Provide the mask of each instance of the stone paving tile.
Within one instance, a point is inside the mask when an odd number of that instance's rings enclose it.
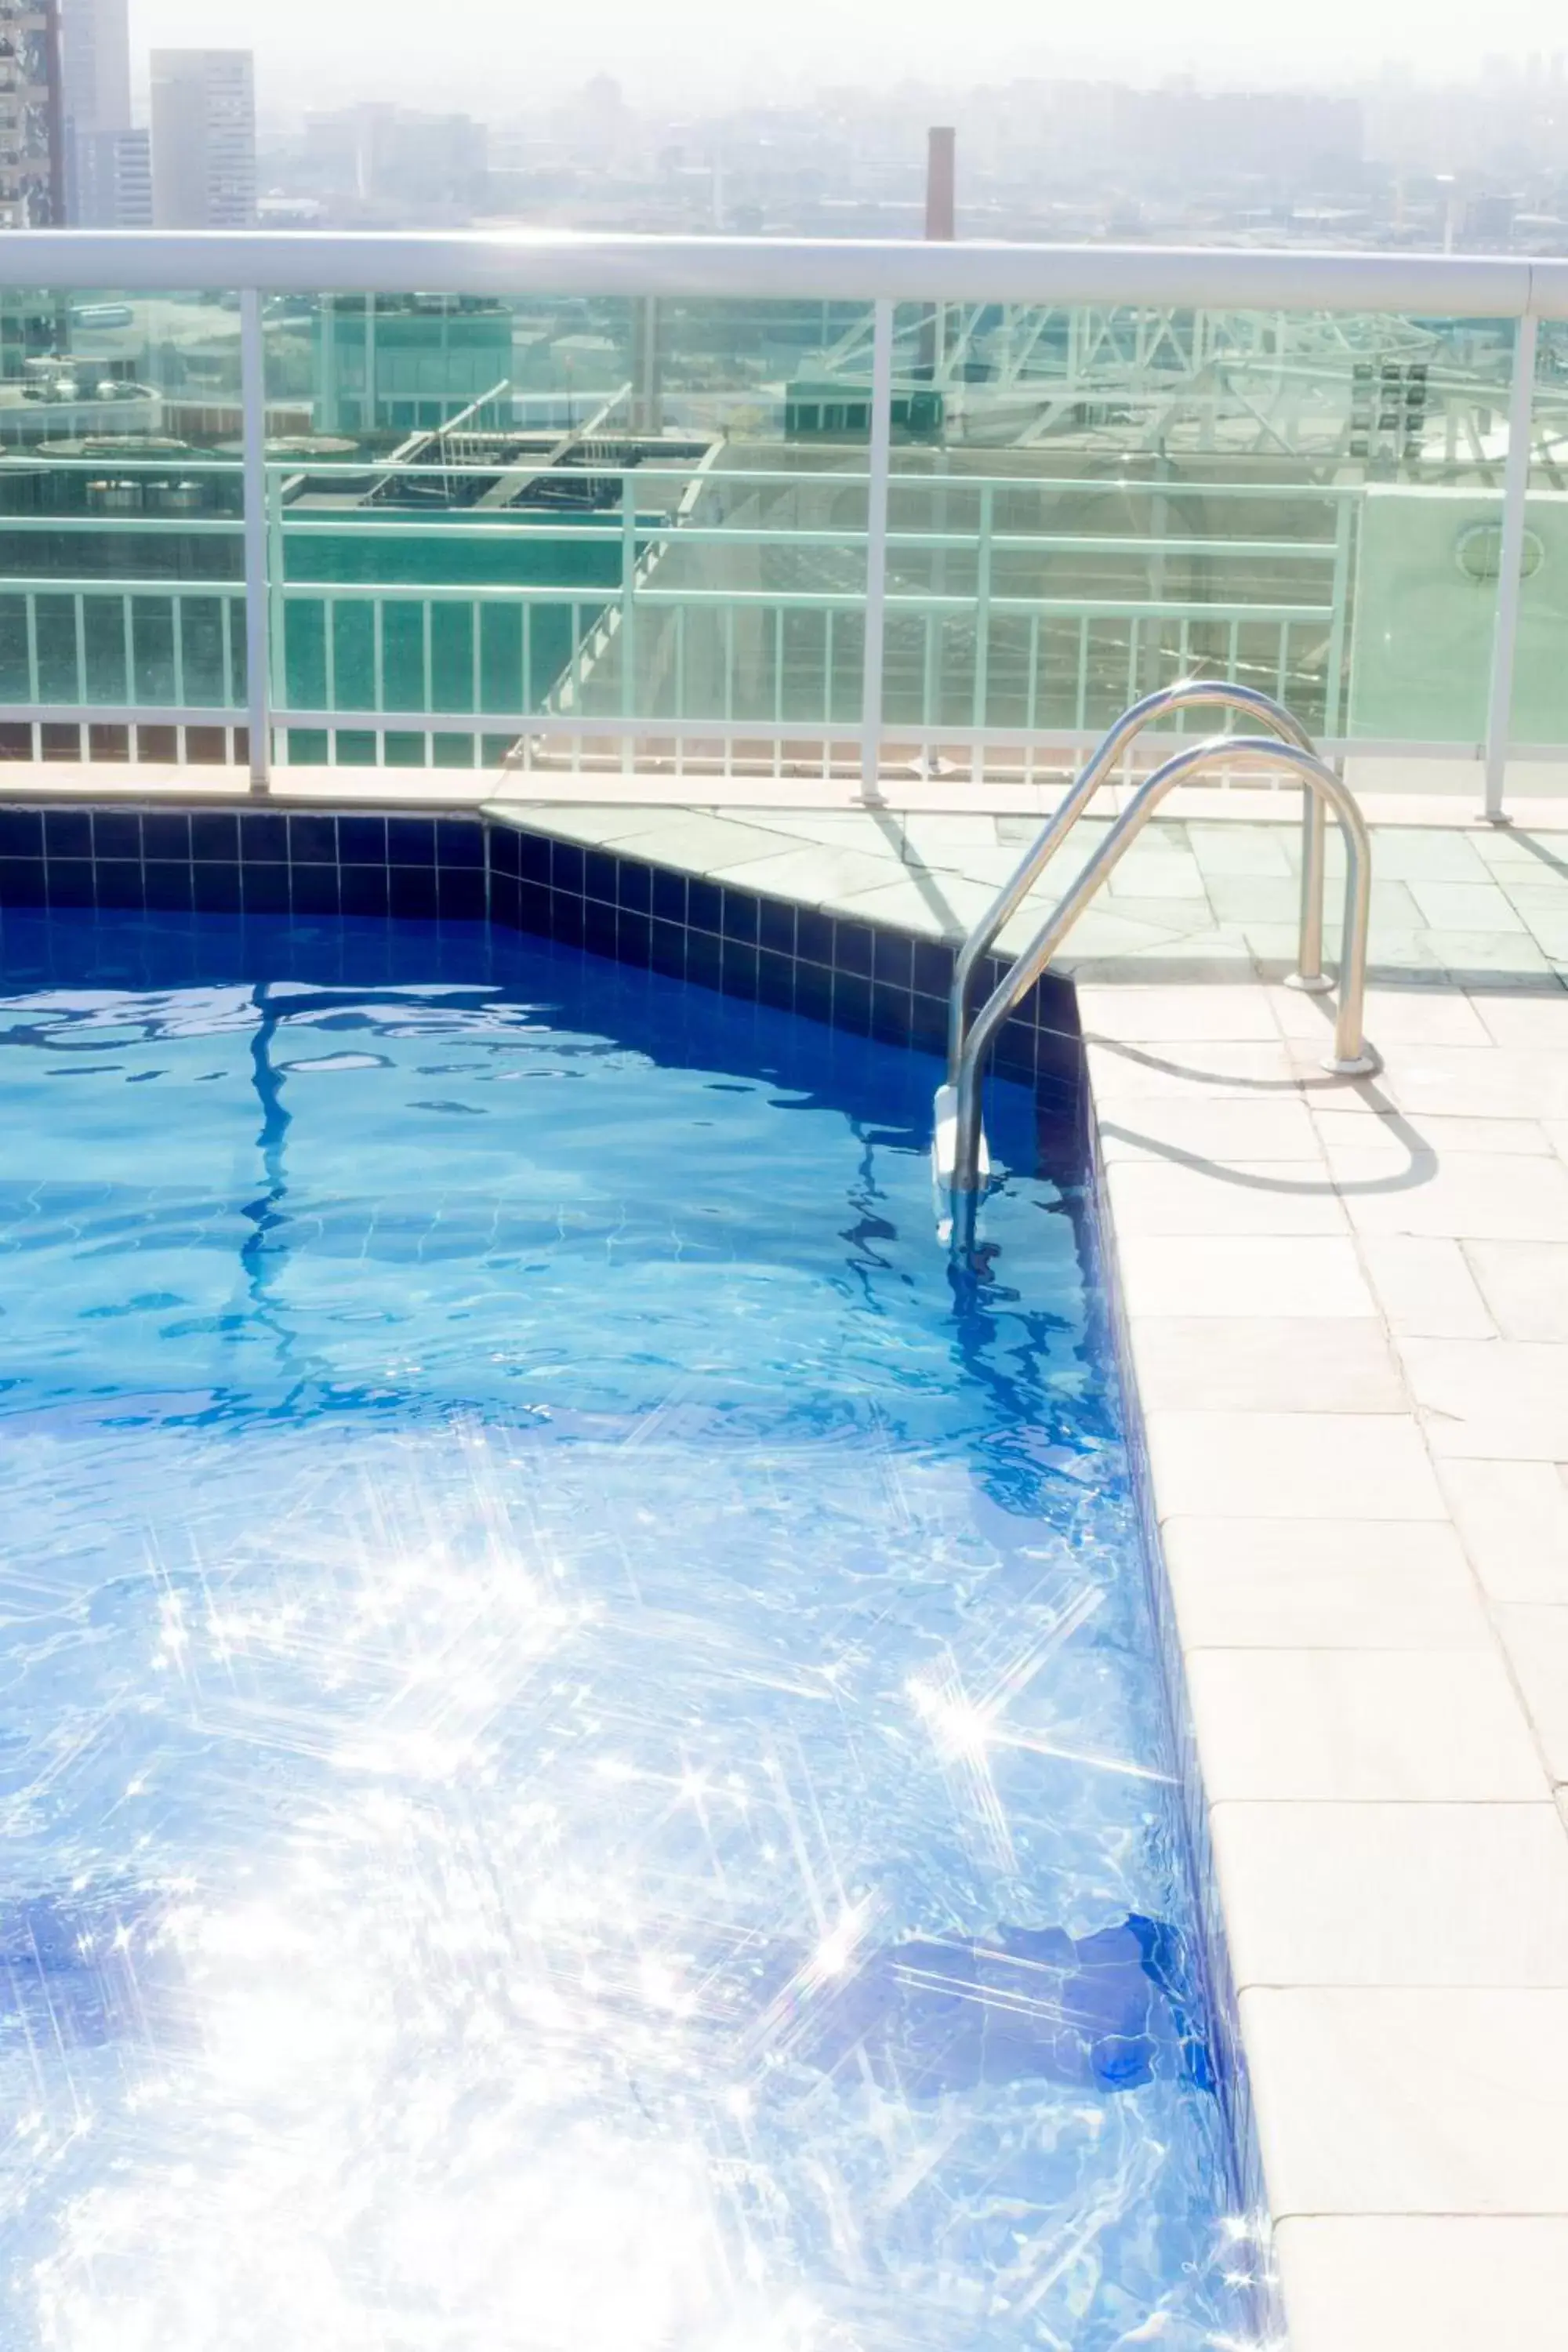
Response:
[[[1185,985],[1140,986],[1133,982],[1111,986],[1082,985],[1079,992],[1079,1014],[1086,1035],[1133,1043],[1193,1042],[1210,1039],[1274,1043],[1279,1034],[1272,1009],[1253,986],[1226,988],[1203,982]]]
[[[1219,1171],[1209,1161],[1196,1167],[1148,1155],[1141,1159],[1119,1159],[1107,1169],[1107,1186],[1119,1237],[1129,1244],[1134,1236],[1278,1236],[1345,1234],[1350,1231],[1344,1205],[1320,1160],[1226,1160]]]
[[[1522,892],[1515,892],[1514,897],[1536,945],[1553,969],[1568,963],[1568,912],[1539,897],[1528,904]]]
[[[1130,890],[1125,893],[1109,893],[1090,913],[1089,920],[1097,914],[1108,913],[1139,925],[1156,936],[1149,943],[1157,945],[1160,940],[1192,937],[1205,942],[1215,928],[1207,898],[1136,894]]]
[[[1482,1458],[1514,1461],[1568,1462],[1568,1359],[1560,1347],[1517,1341],[1399,1338],[1396,1341],[1433,1459]]]
[[[1374,866],[1382,878],[1416,884],[1483,885],[1490,881],[1490,871],[1483,854],[1486,841],[1460,831],[1402,831],[1387,828],[1378,831],[1374,842]]]
[[[1306,1317],[1341,1318],[1374,1316],[1374,1303],[1351,1239],[1315,1234],[1280,1236],[1227,1233],[1173,1236],[1125,1230],[1119,1221],[1118,1256],[1123,1280],[1138,1301],[1140,1317],[1198,1316],[1255,1317],[1272,1321]]]
[[[710,874],[738,887],[817,904],[886,887],[890,878],[887,861],[861,850],[811,844],[791,848],[747,828],[748,843],[704,861]]]
[[[1205,877],[1194,856],[1173,851],[1139,847],[1129,852],[1108,877],[1106,887],[1110,898],[1175,898],[1196,900],[1208,907],[1208,896]]]
[[[1162,1515],[1340,1520],[1444,1518],[1447,1510],[1416,1423],[1404,1417],[1332,1413],[1201,1412],[1180,1411],[1148,1415],[1148,1437],[1154,1486]],[[1182,1311],[1155,1293],[1144,1310],[1140,1288],[1129,1275],[1126,1286],[1140,1302],[1139,1311]],[[1316,1242],[1295,1246],[1320,1250],[1335,1246]]]
[[[1478,1000],[1474,1008],[1491,1042],[1503,1046],[1555,1046],[1561,1044],[1565,1013],[1568,1010],[1568,992],[1559,983],[1538,992],[1515,996],[1490,995]]]
[[[1289,2219],[1278,2232],[1277,2252],[1289,2311],[1291,2352],[1392,2352],[1396,2346],[1415,2352],[1544,2352],[1543,2316],[1568,2310],[1568,2219],[1500,2218],[1381,2214],[1368,2217],[1318,2216]]]
[[[1255,825],[1247,827],[1194,823],[1185,825],[1184,835],[1203,875],[1284,878],[1298,871],[1299,861],[1292,856],[1293,840],[1282,829]]]
[[[1429,984],[1452,982],[1455,968],[1448,959],[1455,950],[1455,942],[1424,929],[1405,929],[1384,924],[1373,932],[1368,973],[1373,983],[1386,982],[1394,984]],[[1326,951],[1331,963],[1337,957],[1337,931],[1329,934],[1335,944]],[[1470,969],[1470,959],[1464,958],[1464,968]]]
[[[1362,1234],[1360,1257],[1390,1331],[1398,1337],[1478,1339],[1497,1337],[1497,1328],[1460,1243],[1450,1239],[1404,1234]]]
[[[910,872],[899,880],[884,880],[866,890],[847,889],[835,894],[836,910],[934,939],[949,938],[956,928],[966,928],[985,913],[990,895],[981,885],[967,884],[955,876],[932,877],[921,870],[919,878]],[[759,880],[758,888],[770,887]]]
[[[1107,911],[1109,901],[1092,906],[1074,927],[1068,945],[1053,961],[1053,969],[1071,979],[1084,974],[1100,982],[1162,980],[1181,985],[1202,980],[1224,984],[1251,979],[1255,959],[1239,927],[1217,926],[1211,930],[1200,928],[1180,935],[1122,919],[1129,902],[1121,902],[1114,912]],[[1011,928],[1001,936],[1000,946],[1012,951]]]
[[[1398,988],[1370,986],[1366,998],[1366,1028],[1382,1050],[1396,1045],[1489,1045],[1498,1041],[1475,1005],[1462,995],[1428,986]],[[1326,1043],[1332,1034],[1334,997],[1279,986],[1266,991],[1270,1009],[1282,1034]]]
[[[1363,1092],[1358,1098],[1363,1106],[1393,1097],[1404,1112],[1418,1122],[1426,1114],[1568,1120],[1568,1054],[1545,1049],[1453,1047],[1392,1047],[1385,1056],[1385,1074],[1375,1082],[1376,1093]],[[1311,1059],[1302,1057],[1302,1076],[1311,1075]],[[1347,1089],[1342,1099],[1353,1098]]]
[[[1179,1059],[1155,1046],[1116,1044],[1089,1044],[1087,1056],[1096,1103],[1106,1108],[1157,1099],[1234,1097],[1256,1098],[1266,1088],[1284,1095],[1294,1090],[1296,1075],[1284,1043],[1207,1041],[1178,1048]]]
[[[636,854],[663,864],[718,875],[748,860],[784,859],[790,855],[790,843],[757,824],[736,817],[698,814],[672,810],[669,825],[637,835]],[[804,859],[819,854],[809,848],[799,853]]]
[[[1013,876],[1019,859],[1016,851],[1009,847],[958,847],[946,855],[929,853],[904,858],[905,865],[920,865],[931,873],[951,876],[984,887],[988,895],[994,895]],[[1033,893],[1042,912],[1060,896],[1087,860],[1087,853],[1078,843],[1070,841],[1059,856],[1047,866]]]
[[[1508,869],[1504,885],[1511,903],[1529,919],[1532,917],[1558,918],[1565,911],[1565,885],[1568,881],[1568,859],[1560,847],[1550,862],[1539,859],[1531,868]]]
[[[1293,1093],[1194,1100],[1177,1092],[1162,1097],[1126,1097],[1118,1104],[1102,1102],[1098,1124],[1101,1158],[1108,1166],[1124,1159],[1153,1159],[1208,1170],[1240,1163],[1251,1166],[1275,1161],[1317,1165],[1318,1135],[1304,1100]]]
[[[593,844],[630,841],[638,836],[669,830],[670,811],[643,809],[542,805],[529,812],[528,823],[560,837]]]
[[[1491,1649],[1493,1634],[1457,1529],[1445,1521],[1337,1520],[1327,1543],[1319,1520],[1169,1518],[1162,1538],[1184,1649]]]
[[[1559,1241],[1474,1240],[1467,1244],[1465,1254],[1476,1282],[1503,1339],[1551,1342],[1568,1348],[1568,1237]],[[1560,1229],[1568,1234],[1568,1222]]]
[[[1523,932],[1528,926],[1508,894],[1495,883],[1487,881],[1458,882],[1415,879],[1407,884],[1424,921],[1434,929],[1462,933]]]
[[[1514,990],[1522,978],[1544,987],[1556,977],[1550,943],[1536,937],[1494,932],[1458,932],[1437,929],[1420,933],[1412,944],[1412,952],[1425,954],[1447,971],[1455,984],[1486,990]],[[1374,960],[1384,961],[1390,952],[1385,940],[1374,941]]]
[[[1449,1459],[1437,1465],[1439,1480],[1477,1576],[1488,1595],[1502,1602],[1568,1605],[1568,1469],[1546,1461]]]
[[[1568,1785],[1568,1605],[1508,1602],[1498,1606],[1496,1619],[1555,1783]]]
[[[1275,1649],[1194,1651],[1187,1661],[1205,1784],[1211,1808],[1231,1801],[1447,1803],[1542,1801],[1550,1793],[1542,1759],[1521,1717],[1512,1682],[1496,1654],[1478,1649],[1356,1651],[1339,1648],[1307,1651]]]
[[[973,847],[1010,849],[1016,858],[1037,839],[1041,824],[1037,818],[1016,819],[979,814],[970,816],[905,814],[898,823],[905,857],[917,856],[929,863],[947,863],[952,852]]]
[[[1440,1162],[1452,1154],[1511,1158],[1518,1156],[1548,1159],[1555,1157],[1551,1136],[1542,1122],[1519,1119],[1451,1118],[1428,1113],[1415,1124],[1392,1107],[1374,1110],[1358,1100],[1325,1101],[1313,1111],[1319,1137],[1332,1167],[1337,1153],[1392,1153],[1406,1160],[1418,1153]]]
[[[1145,901],[1095,901],[1073,928],[1071,948],[1054,960],[1054,968],[1068,974],[1087,961],[1098,972],[1120,969],[1147,970],[1149,961],[1194,956],[1206,960],[1215,951],[1216,935],[1206,928],[1187,923],[1173,926],[1170,909],[1179,902],[1162,902],[1151,913]],[[998,950],[1017,954],[1033,942],[1048,910],[1044,904],[1031,899],[997,936]]]
[[[1241,1997],[1244,2029],[1260,2071],[1258,2107],[1264,2158],[1279,2214],[1568,2215],[1568,1990],[1256,1988]],[[1562,2317],[1552,2313],[1536,2341],[1544,2347]],[[1415,2350],[1416,2340],[1402,2333],[1391,2341]],[[1497,2340],[1489,2334],[1475,2339],[1476,2352]]]
[[[1326,1119],[1330,1163],[1353,1227],[1368,1234],[1405,1234],[1485,1241],[1514,1239],[1545,1244],[1568,1232],[1568,1170],[1553,1157],[1510,1156],[1506,1183],[1497,1182],[1497,1160],[1492,1155],[1454,1152],[1437,1155],[1420,1149],[1365,1151],[1338,1148],[1331,1130],[1338,1122]],[[1407,1163],[1409,1177],[1389,1181],[1390,1161]]]
[[[1382,1318],[1295,1317],[1285,1331],[1267,1316],[1142,1316],[1133,1328],[1131,1349],[1138,1392],[1145,1412],[1188,1409],[1204,1411],[1407,1412],[1410,1402]]]
[[[1296,922],[1248,920],[1242,921],[1238,928],[1258,970],[1275,979],[1282,979],[1296,969],[1299,959],[1299,929]]]
[[[1252,925],[1267,922],[1289,927],[1295,937],[1300,918],[1300,889],[1294,878],[1261,877],[1221,872],[1209,877],[1208,897],[1216,915]],[[1419,919],[1412,901],[1408,919],[1413,929]]]
[[[1514,1803],[1219,1803],[1214,1810],[1213,1831],[1236,1982],[1240,1990],[1255,1986],[1500,1986],[1568,1988],[1568,1843],[1556,1806],[1543,1801]]]

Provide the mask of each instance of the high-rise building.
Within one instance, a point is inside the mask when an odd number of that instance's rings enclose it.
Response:
[[[153,216],[158,227],[244,229],[255,225],[257,167],[253,56],[242,50],[154,50],[152,55],[152,141]]]
[[[0,0],[0,229],[57,226],[65,217],[64,151],[58,0]]]
[[[67,215],[73,226],[134,228],[153,225],[148,133],[133,128],[131,89],[131,57],[127,0],[60,0]]]
[[[132,126],[131,58],[127,0],[59,0],[61,57],[66,121],[83,131],[118,132]]]

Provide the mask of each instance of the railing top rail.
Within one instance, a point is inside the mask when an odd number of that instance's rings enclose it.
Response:
[[[1142,305],[1249,310],[1396,311],[1439,317],[1568,319],[1568,261],[1397,253],[1002,243],[632,236],[514,232],[383,234],[46,230],[12,232],[0,240],[0,287],[163,293],[247,287],[267,294],[447,292],[490,295],[1005,301],[1049,305]]]

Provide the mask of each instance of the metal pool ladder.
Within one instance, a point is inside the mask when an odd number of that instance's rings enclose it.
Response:
[[[1380,1066],[1363,1032],[1371,885],[1371,847],[1365,822],[1352,793],[1316,751],[1310,737],[1285,707],[1254,688],[1205,680],[1184,680],[1151,695],[1124,713],[1096,749],[1057,812],[959,951],[950,1005],[947,1081],[936,1095],[933,1159],[939,1183],[957,1194],[974,1194],[988,1173],[981,1116],[981,1081],[984,1059],[1005,1020],[1039,977],[1076,921],[1170,791],[1205,769],[1265,761],[1294,770],[1305,787],[1301,919],[1298,969],[1290,982],[1316,993],[1331,986],[1321,969],[1326,814],[1331,807],[1346,841],[1346,887],[1338,1008],[1332,1052],[1323,1066],[1340,1076],[1367,1075]],[[1270,728],[1269,735],[1211,737],[1175,753],[1145,780],[1100,845],[972,1021],[969,999],[975,968],[1087,808],[1095,792],[1144,729],[1167,711],[1205,703],[1239,710]]]

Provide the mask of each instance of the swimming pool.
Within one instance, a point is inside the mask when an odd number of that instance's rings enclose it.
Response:
[[[935,1244],[928,1158],[931,1060],[479,925],[7,914],[0,973],[0,1654],[4,1822],[0,2340],[10,2352],[274,2352],[1015,2347],[1214,2347],[1247,2338],[1231,2215],[1234,2168],[1212,2082],[1179,1803],[1074,1119],[997,1087],[991,1142],[1014,1175],[988,1208],[985,1262],[956,1271]]]

